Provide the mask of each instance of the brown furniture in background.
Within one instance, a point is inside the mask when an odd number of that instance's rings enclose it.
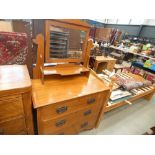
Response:
[[[100,41],[100,40],[109,42],[110,40],[112,29],[113,28],[97,28],[95,34],[95,39],[99,41]]]
[[[31,82],[27,68],[25,65],[3,65],[5,66],[0,66],[0,134],[5,134],[9,135],[16,134],[34,134],[33,123],[32,112],[31,91]]]
[[[116,59],[115,59],[111,57],[100,56],[96,56],[95,59],[94,68],[93,68],[95,72],[100,73],[102,73],[102,70],[106,69],[110,71],[113,71],[114,67],[116,63]]]

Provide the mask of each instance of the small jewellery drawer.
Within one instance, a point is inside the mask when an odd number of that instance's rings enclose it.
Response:
[[[62,102],[53,104],[43,107],[39,108],[40,116],[41,116],[41,120],[46,120],[53,117],[61,116],[75,112],[81,109],[83,109],[83,107],[85,107],[89,105],[94,105],[99,102],[99,95],[97,94],[93,94],[91,95],[80,97],[76,99]]]
[[[20,95],[12,95],[10,96],[1,97],[0,100],[0,122],[6,119],[21,115],[23,115],[24,112],[23,111],[22,96]]]
[[[61,129],[63,129],[69,126],[71,126],[71,125],[76,123],[77,117],[76,113],[74,114],[72,114],[62,117],[55,118],[50,120],[42,121],[40,122],[41,124],[43,134],[49,134],[55,131],[57,131]]]
[[[26,129],[25,120],[23,116],[20,116],[11,120],[6,121],[2,123],[0,123],[0,135],[13,135],[23,133],[23,132],[26,133]]]

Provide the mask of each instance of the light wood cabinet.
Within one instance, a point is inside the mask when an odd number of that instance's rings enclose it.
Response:
[[[80,75],[63,77],[63,78],[54,77],[50,77],[50,79],[46,79],[43,85],[39,79],[32,80],[32,90],[33,105],[37,112],[38,134],[76,134],[82,131],[94,128],[99,124],[100,119],[103,114],[104,108],[108,100],[109,88],[105,86],[103,82],[98,79],[96,75],[91,70],[89,76]]]
[[[33,128],[32,110],[31,93],[31,83],[29,75],[27,69],[27,67],[22,65],[3,65],[5,66],[0,66],[0,134],[32,134],[34,133]]]
[[[102,73],[102,70],[106,69],[112,72],[116,63],[116,59],[115,59],[111,57],[97,56],[95,58],[94,71],[96,71],[98,73]]]

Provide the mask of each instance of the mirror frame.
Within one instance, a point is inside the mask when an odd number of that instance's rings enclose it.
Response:
[[[80,20],[72,19],[65,19],[61,20],[62,19],[58,20],[46,20],[45,25],[45,36],[46,40],[45,47],[45,62],[49,63],[53,62],[54,63],[59,62],[57,63],[62,62],[84,62],[86,58],[87,54],[86,52],[87,50],[87,43],[89,36],[90,26],[85,22]],[[55,26],[55,27],[57,26],[61,28],[67,28],[76,30],[85,31],[86,33],[85,39],[83,47],[82,55],[82,59],[70,58],[63,59],[59,58],[51,58],[50,55],[50,26]]]

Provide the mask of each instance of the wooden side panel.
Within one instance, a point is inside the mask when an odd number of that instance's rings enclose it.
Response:
[[[22,101],[22,96],[20,95],[12,95],[10,96],[4,96],[0,98],[0,122],[2,122],[3,121],[11,118],[14,117],[21,115],[24,115]]]
[[[17,117],[11,120],[6,121],[2,123],[0,123],[0,134],[11,135],[19,134],[24,133],[22,134],[27,134],[25,122],[25,120],[23,116],[18,116],[20,117]]]
[[[100,110],[100,112],[97,119],[96,124],[96,129],[98,127],[103,116],[105,111],[106,106],[110,96],[110,90],[106,90],[108,91],[104,91],[101,96],[100,99],[100,103],[101,101],[102,106]]]
[[[23,105],[24,109],[25,117],[26,125],[28,134],[34,134],[33,118],[32,113],[32,105],[31,96],[31,92],[26,93],[22,94]]]

